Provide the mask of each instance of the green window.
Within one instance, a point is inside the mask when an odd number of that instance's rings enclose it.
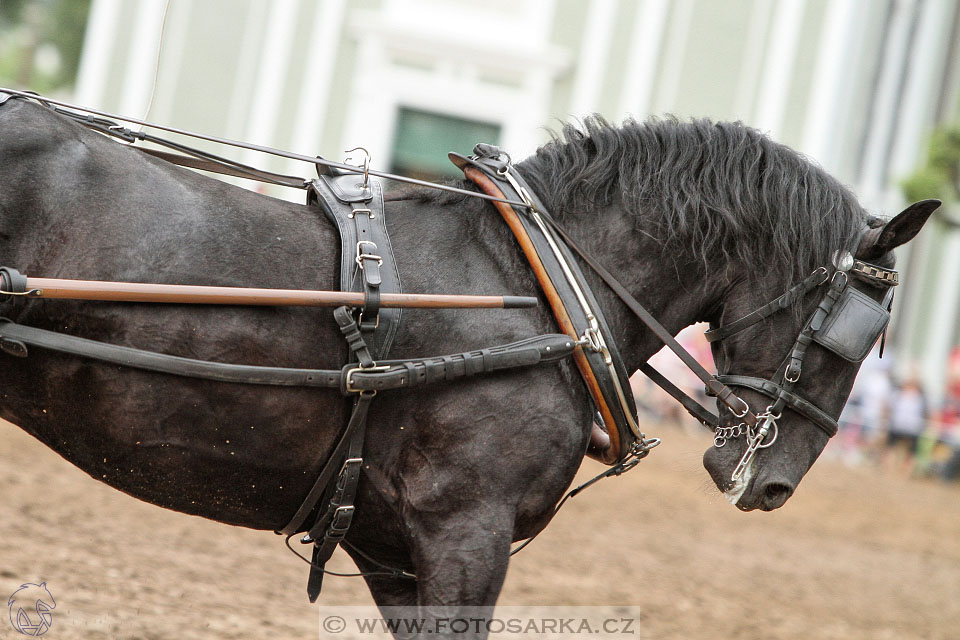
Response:
[[[441,114],[401,107],[398,113],[393,145],[391,172],[422,179],[434,179],[445,176],[456,177],[463,174],[447,159],[447,153],[453,151],[469,155],[477,142],[499,144],[501,127],[496,124],[465,119]]]

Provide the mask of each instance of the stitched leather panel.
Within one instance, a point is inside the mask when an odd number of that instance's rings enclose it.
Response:
[[[364,263],[375,265],[375,273],[366,274],[377,293],[402,293],[402,288],[391,242],[386,228],[382,184],[371,177],[368,187],[369,202],[359,199],[362,195],[359,189],[361,178],[356,175],[337,176],[323,176],[311,182],[308,194],[308,203],[316,203],[336,226],[341,237],[341,255],[340,286],[343,291],[364,291],[364,274],[358,267],[356,260],[358,241],[371,242],[376,247],[375,252],[384,262],[376,266],[376,261],[368,260]],[[379,313],[379,325],[371,331],[365,333],[365,338],[375,358],[384,358],[388,353],[401,320],[402,310],[398,308],[380,308]],[[371,209],[372,215],[358,212],[359,224],[351,216],[355,207]],[[375,250],[369,245],[361,245],[362,253],[370,253]],[[359,232],[369,237],[358,238]]]
[[[537,253],[545,271],[558,294],[577,336],[581,335],[590,325],[564,272],[544,234],[526,209],[514,209]],[[609,374],[604,356],[585,347],[582,352],[597,384],[604,404],[614,424],[607,424],[615,451],[600,454],[602,461],[612,464],[627,454],[636,437],[631,430],[617,397],[616,384]],[[602,313],[572,253],[563,242],[558,242],[559,248],[590,306],[594,311],[626,399],[630,411],[636,416],[637,412],[628,381],[629,377],[622,362]],[[483,171],[509,199],[523,200],[511,185],[497,173],[506,165],[499,157],[466,158],[457,154],[450,154],[451,160],[460,167],[474,166]],[[538,210],[547,211],[517,170],[511,174],[532,199]],[[476,150],[491,154],[499,153],[498,148],[481,149]]]
[[[861,362],[868,354],[889,321],[890,313],[866,294],[852,287],[848,286],[820,328],[813,336],[813,340],[850,362]]]

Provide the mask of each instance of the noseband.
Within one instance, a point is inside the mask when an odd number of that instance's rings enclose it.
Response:
[[[777,298],[727,325],[712,328],[705,333],[708,342],[719,342],[760,322],[776,312],[790,308],[811,292],[826,284],[827,288],[816,308],[806,322],[789,353],[771,379],[742,375],[716,375],[718,380],[728,386],[746,388],[765,395],[774,401],[758,416],[759,422],[755,425],[745,422],[734,425],[716,427],[714,445],[719,448],[729,440],[744,435],[748,445],[730,479],[734,482],[741,478],[758,450],[771,446],[778,437],[777,423],[786,407],[809,420],[831,438],[839,430],[837,421],[817,406],[794,392],[794,387],[800,379],[804,357],[811,342],[817,343],[848,361],[861,362],[886,328],[889,319],[894,287],[899,281],[897,272],[854,259],[849,251],[835,252],[833,276],[823,265]],[[851,276],[889,289],[880,304],[849,284]]]

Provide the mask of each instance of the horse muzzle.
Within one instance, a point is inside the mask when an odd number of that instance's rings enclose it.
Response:
[[[729,502],[742,511],[751,511],[756,510],[771,511],[784,505],[796,489],[797,483],[774,466],[766,466],[761,459],[755,458],[750,461],[736,480],[732,479],[732,471],[743,458],[743,447],[716,448],[712,447],[704,453],[703,464],[718,488]]]

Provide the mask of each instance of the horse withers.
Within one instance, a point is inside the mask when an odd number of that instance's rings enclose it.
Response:
[[[516,167],[555,218],[673,333],[700,320],[721,328],[753,313],[823,267],[828,278],[750,326],[714,343],[719,374],[784,383],[781,374],[835,279],[837,251],[886,271],[893,267],[893,249],[914,237],[937,204],[917,203],[887,223],[867,215],[849,191],[798,154],[739,124],[657,120],[614,127],[596,119],[571,128]],[[344,545],[361,570],[402,569],[417,578],[370,575],[367,582],[378,605],[492,607],[503,584],[511,543],[541,531],[578,468],[589,440],[594,413],[585,387],[571,361],[382,395],[372,404],[355,520]],[[39,276],[98,280],[335,290],[340,266],[337,232],[315,208],[278,201],[182,169],[105,138],[31,101],[13,98],[0,105],[0,263]],[[5,357],[0,372],[0,416],[18,425],[98,480],[159,506],[249,528],[279,530],[300,506],[345,424],[349,405],[337,391],[248,386],[158,374],[32,348],[28,358]],[[149,306],[115,302],[34,301],[8,297],[0,305],[0,315],[20,324],[197,359],[271,366],[339,369],[348,354],[329,310],[301,308]],[[491,205],[462,196],[409,188],[387,194],[387,222],[405,291],[543,296],[515,240]],[[723,409],[724,446],[710,448],[703,462],[717,485],[743,509],[776,509],[790,496],[829,439],[818,415],[789,404],[778,411],[776,442],[737,431],[738,419]],[[535,310],[405,310],[390,356],[396,359],[460,352],[558,331],[544,302]],[[835,421],[852,385],[859,364],[811,340],[790,392]],[[662,345],[595,275],[585,272],[628,371],[635,371]],[[881,306],[888,286],[849,274],[849,287]],[[763,390],[739,385],[736,391],[759,417],[775,402]]]

